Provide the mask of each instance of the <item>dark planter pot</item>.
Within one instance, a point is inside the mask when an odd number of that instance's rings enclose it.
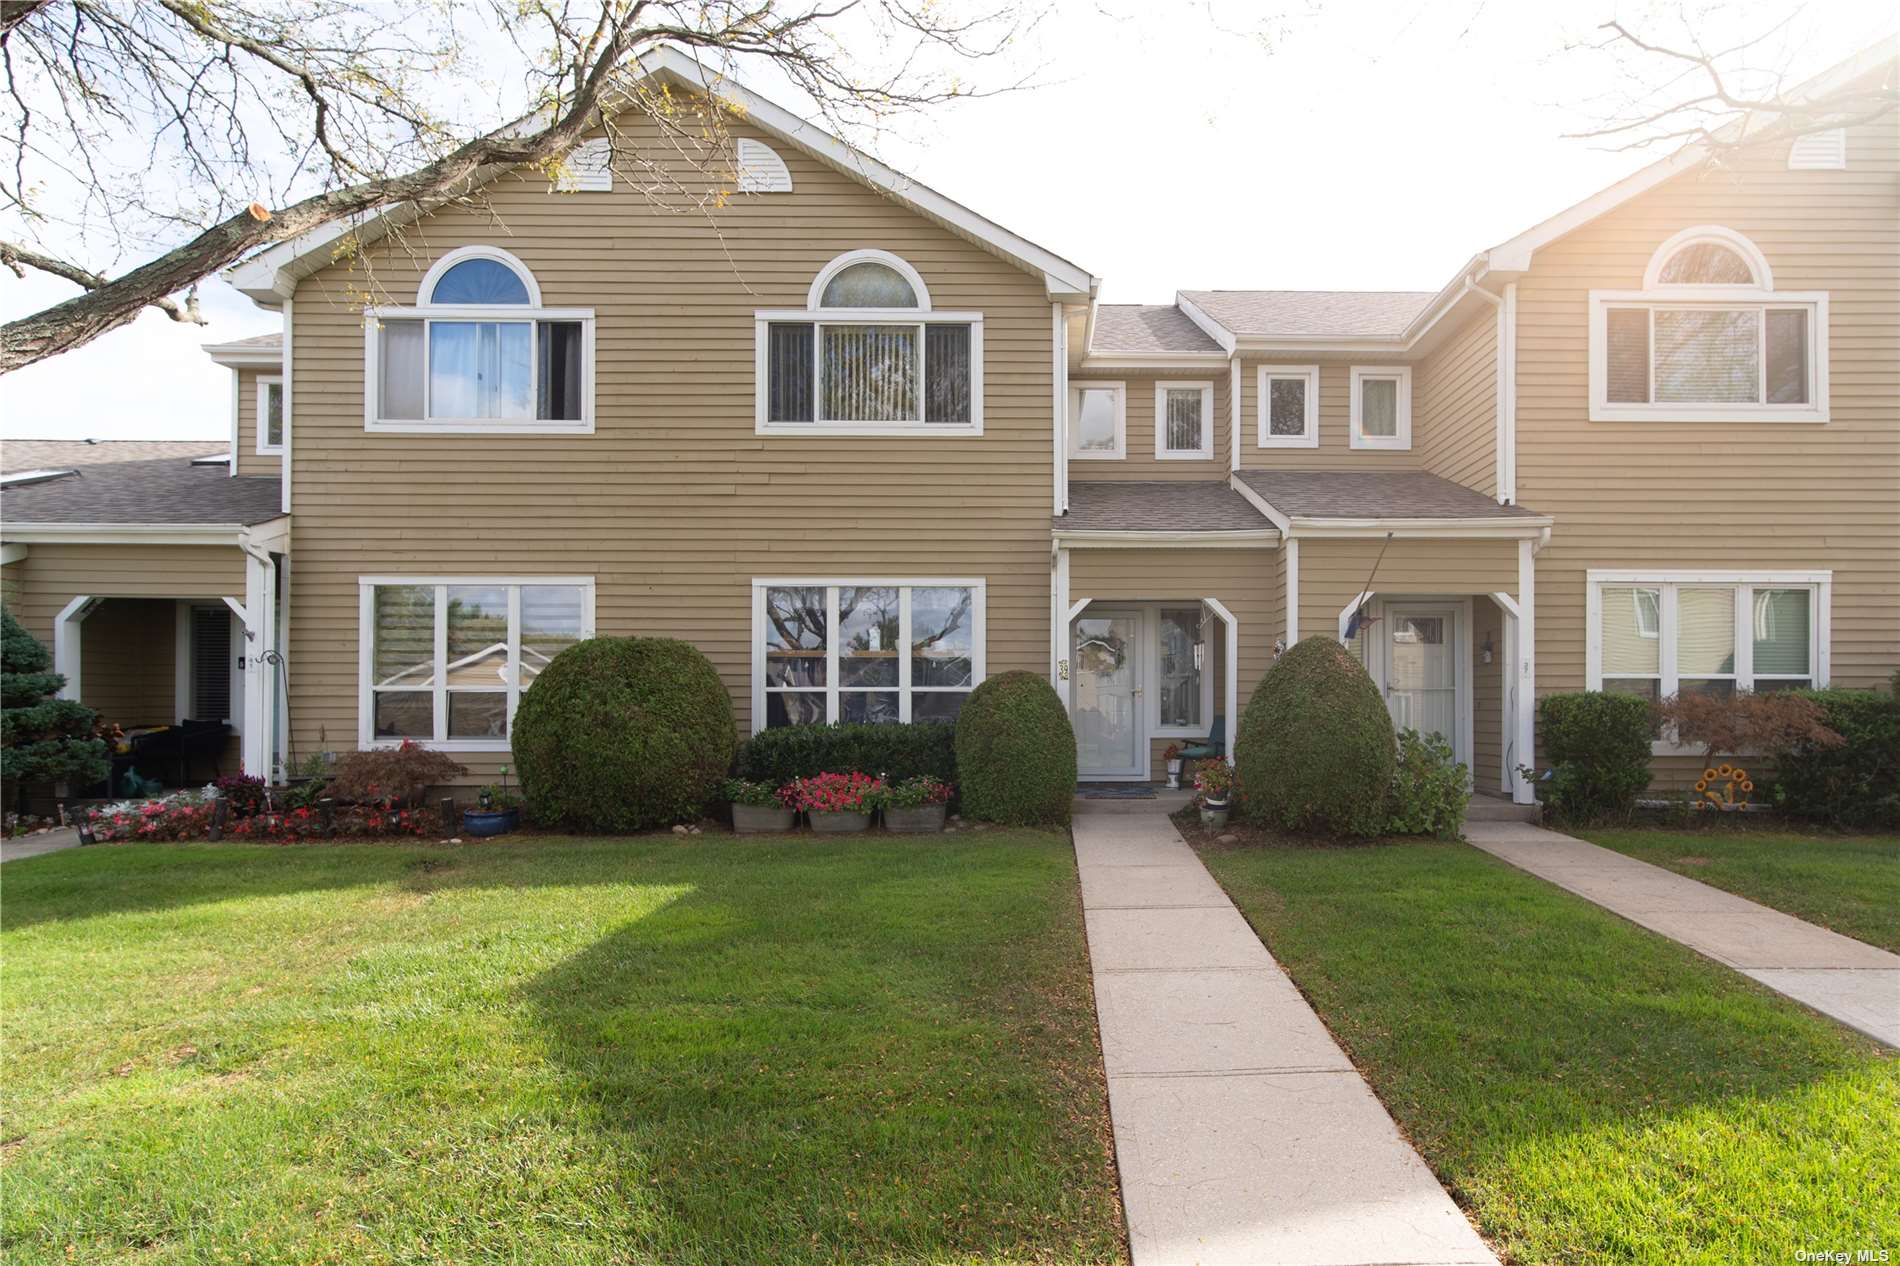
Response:
[[[1231,805],[1223,800],[1222,802],[1204,802],[1200,807],[1200,819],[1203,825],[1213,829],[1218,829],[1227,825]]]
[[[497,836],[511,832],[518,827],[520,814],[518,809],[492,810],[467,809],[462,813],[463,834],[471,837],[482,838]]]
[[[885,828],[894,833],[935,833],[944,831],[947,805],[936,804],[913,807],[887,807],[884,811]]]
[[[870,812],[830,811],[812,810],[809,815],[812,829],[820,833],[850,833],[863,832],[869,827]]]
[[[793,829],[795,816],[790,808],[747,805],[733,803],[731,807],[734,832],[739,834],[788,832]]]

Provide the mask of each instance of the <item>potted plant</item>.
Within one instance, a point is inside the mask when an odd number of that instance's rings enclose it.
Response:
[[[1178,743],[1170,743],[1164,752],[1167,776],[1166,787],[1170,790],[1180,790],[1180,778],[1182,771],[1182,746]]]
[[[807,812],[813,831],[832,833],[862,832],[868,828],[872,812],[885,788],[883,780],[854,770],[850,774],[823,773],[807,778],[797,779],[792,785],[796,806]]]
[[[888,787],[880,797],[885,827],[895,833],[935,833],[944,830],[948,802],[954,793],[954,787],[929,775],[919,775]]]
[[[503,764],[499,771],[502,781],[499,785],[491,784],[483,787],[478,794],[478,807],[462,811],[463,834],[475,838],[487,838],[511,832],[519,826],[521,800],[508,783],[509,767]]]
[[[1200,816],[1203,825],[1213,829],[1223,828],[1228,820],[1235,781],[1234,770],[1223,760],[1214,760],[1198,767],[1194,779],[1195,789],[1199,797]]]
[[[795,818],[795,785],[776,787],[766,782],[756,782],[730,777],[722,785],[721,793],[730,804],[733,829],[738,834],[787,832],[793,829]]]

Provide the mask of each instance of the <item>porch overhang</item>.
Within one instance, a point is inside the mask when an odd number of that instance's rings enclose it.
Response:
[[[1115,531],[1109,530],[1055,531],[1052,538],[1056,548],[1131,549],[1179,548],[1254,549],[1278,548],[1281,533],[1273,528],[1247,531]]]
[[[1502,504],[1477,491],[1423,471],[1365,472],[1236,470],[1229,477],[1230,486],[1289,540],[1377,538],[1414,539],[1530,539],[1539,548],[1548,541],[1555,519],[1516,505]]]

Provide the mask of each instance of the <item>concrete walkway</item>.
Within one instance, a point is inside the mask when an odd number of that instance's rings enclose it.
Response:
[[[1357,1266],[1372,1263],[1490,1264],[1495,1259],[1252,930],[1160,809],[1150,802],[1078,801],[1074,833],[1120,1174],[1134,1266]]]
[[[1676,941],[1838,1021],[1889,1044],[1900,1047],[1900,956],[1839,934],[1635,858],[1560,833],[1525,824],[1468,822],[1464,834],[1475,846],[1644,927]]]
[[[79,842],[77,829],[69,827],[0,841],[0,863],[22,859],[78,846]]]

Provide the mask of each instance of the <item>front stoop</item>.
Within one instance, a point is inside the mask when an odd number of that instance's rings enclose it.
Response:
[[[1257,936],[1155,803],[1079,802],[1074,832],[1115,1141],[1134,1266],[1362,1266],[1366,1263],[1440,1263],[1449,1266],[1496,1266],[1496,1260]]]
[[[1518,804],[1502,797],[1485,794],[1476,794],[1469,801],[1466,812],[1466,820],[1472,822],[1520,822],[1535,823],[1540,820],[1540,806],[1534,804]]]

